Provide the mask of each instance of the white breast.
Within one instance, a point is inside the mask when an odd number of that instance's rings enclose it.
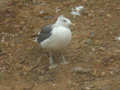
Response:
[[[72,34],[69,28],[64,27],[62,26],[58,26],[60,27],[55,27],[52,31],[51,33],[53,34],[47,39],[42,42],[41,41],[41,46],[42,48],[55,49],[59,49],[64,48],[69,44],[71,40]]]

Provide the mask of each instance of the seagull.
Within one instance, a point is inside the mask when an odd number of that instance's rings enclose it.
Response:
[[[61,51],[67,47],[70,43],[72,38],[72,33],[69,27],[71,24],[72,26],[72,22],[67,18],[62,15],[58,16],[58,17],[55,23],[54,24],[50,24],[46,26],[43,27],[39,33],[38,31],[38,34],[36,38],[35,37],[35,41],[39,43],[41,48],[49,50],[49,62],[50,64],[49,69],[50,69],[54,68],[58,65],[54,63],[52,51]],[[60,63],[64,64],[67,64],[67,62],[63,54],[61,54],[61,58],[62,62]]]

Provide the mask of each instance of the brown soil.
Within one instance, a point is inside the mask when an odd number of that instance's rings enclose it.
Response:
[[[0,3],[0,90],[120,90],[120,41],[115,39],[116,37],[120,36],[120,0],[1,0]],[[48,70],[49,63],[48,62],[48,58],[44,52],[40,49],[39,45],[33,41],[33,37],[36,33],[40,31],[40,28],[47,24],[55,22],[56,18],[62,14],[71,19],[76,25],[71,28],[73,35],[72,42],[70,46],[66,50],[65,55],[70,64],[62,65],[58,63],[58,67],[54,69]],[[79,5],[83,5],[85,8],[84,12],[80,15],[75,18],[74,19],[70,13],[72,7],[78,6]],[[62,11],[56,12],[56,8],[60,8]],[[41,15],[40,10],[45,10]]]

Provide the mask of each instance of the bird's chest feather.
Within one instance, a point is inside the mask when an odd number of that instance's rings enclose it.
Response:
[[[68,28],[62,27],[58,27],[54,29],[52,33],[53,35],[53,39],[57,41],[58,42],[62,43],[63,42],[64,43],[71,40],[71,35],[72,37],[71,32]]]

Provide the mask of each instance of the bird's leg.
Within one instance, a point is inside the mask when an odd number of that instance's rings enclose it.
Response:
[[[64,55],[62,53],[61,55],[62,60],[61,64],[68,64],[68,62],[66,60]]]
[[[49,54],[49,62],[50,64],[49,69],[56,68],[57,66],[57,64],[54,64],[53,56],[51,52]]]

